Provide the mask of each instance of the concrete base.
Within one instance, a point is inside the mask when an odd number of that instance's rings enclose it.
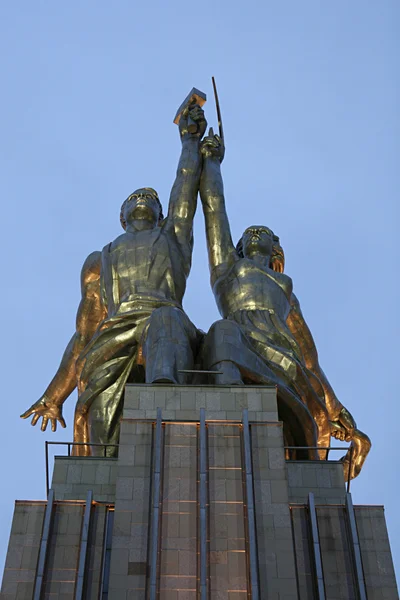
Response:
[[[382,507],[352,507],[350,495],[346,495],[341,462],[335,461],[286,461],[281,423],[277,419],[276,388],[256,387],[223,387],[131,386],[126,388],[118,458],[56,457],[49,502],[17,502],[2,589],[3,600],[24,600],[29,598],[94,599],[108,596],[111,600],[148,599],[150,590],[152,567],[156,568],[155,592],[160,600],[198,600],[201,586],[199,434],[199,412],[204,407],[207,423],[207,517],[206,572],[207,598],[213,600],[310,600],[319,598],[318,587],[331,600],[358,598],[396,600],[398,596]],[[155,531],[153,525],[158,505],[156,499],[157,444],[155,422],[158,407],[162,409],[161,463],[159,528]],[[248,411],[252,459],[250,474],[244,460],[246,445],[242,421],[244,409]],[[251,542],[252,524],[249,497],[254,501],[255,545]],[[151,543],[156,540],[156,562],[152,562]],[[256,572],[259,594],[251,584]]]

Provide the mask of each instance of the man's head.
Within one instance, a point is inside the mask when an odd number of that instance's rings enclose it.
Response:
[[[240,257],[252,258],[257,253],[270,258],[269,266],[279,272],[283,272],[284,264],[284,253],[279,241],[279,237],[274,234],[267,226],[252,226],[246,229],[238,243],[236,249]]]
[[[121,207],[120,217],[120,221],[123,228],[126,229],[128,225],[134,221],[141,220],[145,220],[154,224],[154,226],[158,225],[163,219],[162,207],[156,191],[152,188],[141,188],[133,192],[124,202]]]

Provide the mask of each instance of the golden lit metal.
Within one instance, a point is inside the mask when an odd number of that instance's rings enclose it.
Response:
[[[50,420],[52,430],[56,431],[57,423],[65,427],[61,406],[74,389],[79,388],[74,423],[74,441],[85,443],[72,449],[74,454],[87,455],[100,452],[86,443],[118,443],[122,398],[126,382],[189,384],[189,375],[178,370],[193,369],[195,354],[202,336],[183,311],[182,302],[190,269],[193,246],[193,220],[196,208],[202,160],[198,145],[206,127],[203,110],[191,101],[182,108],[179,126],[182,148],[175,181],[171,191],[167,217],[163,217],[161,206],[157,193],[151,188],[139,188],[122,204],[120,219],[125,231],[100,251],[92,252],[84,263],[81,275],[82,298],[77,313],[76,330],[65,351],[59,369],[43,395],[21,417],[26,418],[32,416],[32,426],[42,418],[41,430],[45,431]],[[106,456],[115,456],[116,448],[108,447]],[[202,94],[195,89],[198,98]]]
[[[225,204],[221,167],[225,151],[223,139],[211,132],[202,142],[203,168],[200,183],[200,192],[205,219],[208,253],[212,288],[222,319],[211,327],[204,341],[202,350],[203,368],[221,373],[213,376],[215,385],[269,384],[277,386],[279,419],[283,422],[285,445],[307,447],[296,452],[297,458],[326,458],[327,452],[321,448],[329,446],[330,437],[351,442],[353,455],[350,477],[357,476],[370,449],[370,439],[358,429],[351,414],[339,401],[319,364],[317,350],[312,336],[302,314],[299,303],[293,292],[293,282],[284,272],[284,253],[277,236],[266,226],[257,225],[246,228],[236,248],[233,244]],[[350,457],[348,453],[344,460],[345,474],[349,473]]]
[[[74,454],[85,455],[103,453],[92,443],[107,444],[105,456],[116,456],[124,391],[126,383],[147,383],[188,384],[194,381],[193,374],[203,373],[207,383],[218,385],[260,385],[277,387],[279,420],[283,422],[284,445],[298,448],[290,452],[290,458],[325,459],[331,437],[352,443],[343,463],[347,478],[358,476],[371,445],[369,438],[357,428],[354,418],[338,399],[320,366],[316,346],[293,290],[293,282],[284,272],[285,256],[278,237],[266,225],[252,225],[245,230],[237,246],[233,244],[226,210],[220,165],[225,151],[219,105],[216,95],[221,137],[211,131],[201,142],[207,124],[201,107],[206,99],[203,93],[194,88],[178,109],[175,120],[179,125],[182,149],[165,219],[156,190],[149,187],[137,189],[121,204],[120,219],[124,232],[101,250],[91,253],[84,262],[81,274],[82,297],[77,313],[76,330],[65,351],[58,370],[43,395],[21,417],[32,417],[32,426],[42,419],[41,430],[46,430],[49,421],[54,432],[58,423],[65,428],[61,406],[76,386],[78,393],[74,424]],[[191,265],[193,245],[193,222],[199,188],[204,212],[212,288],[222,319],[213,324],[206,336],[196,328],[183,311],[182,302]],[[206,423],[228,426],[241,423],[214,419]],[[198,428],[197,421],[184,423]]]

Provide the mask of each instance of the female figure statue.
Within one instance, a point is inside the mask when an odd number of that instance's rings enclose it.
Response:
[[[295,457],[325,458],[331,435],[341,440],[353,440],[354,452],[351,477],[358,475],[370,447],[369,438],[357,430],[353,417],[339,401],[320,366],[314,340],[301,312],[299,303],[293,292],[292,280],[284,272],[284,255],[277,236],[266,226],[252,226],[247,228],[237,246],[233,245],[225,204],[220,164],[224,154],[222,139],[211,134],[202,142],[203,167],[200,185],[200,192],[205,216],[211,283],[222,320],[214,323],[206,337],[202,352],[205,368],[220,372],[215,377],[215,383],[228,385],[237,384],[268,384],[277,386],[279,416],[283,422],[286,445],[311,448],[298,451]],[[322,449],[315,452],[312,448],[316,446]],[[344,461],[348,468],[349,455]]]

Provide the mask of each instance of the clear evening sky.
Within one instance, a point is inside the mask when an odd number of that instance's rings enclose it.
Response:
[[[75,395],[64,405],[68,430],[42,433],[18,416],[41,395],[56,370],[63,351],[74,330],[75,313],[80,297],[79,271],[86,256],[120,234],[119,209],[127,195],[140,186],[156,187],[166,208],[180,150],[177,128],[172,122],[176,110],[193,85],[208,93],[206,113],[210,125],[217,126],[212,97],[211,74],[217,79],[225,126],[226,154],[223,169],[227,205],[235,241],[249,224],[266,224],[279,235],[286,254],[286,273],[293,278],[295,291],[318,346],[321,364],[341,401],[354,415],[360,428],[372,438],[373,447],[360,477],[351,485],[355,504],[384,504],[394,557],[399,567],[400,555],[398,498],[399,410],[398,227],[399,161],[399,43],[400,5],[397,0],[271,1],[136,2],[95,0],[60,2],[22,0],[0,4],[1,199],[3,208],[2,259],[2,385],[0,571],[3,565],[15,499],[43,499],[45,495],[44,440],[71,440]],[[205,330],[219,317],[209,284],[202,209],[196,213],[193,264],[183,306],[196,325]]]

